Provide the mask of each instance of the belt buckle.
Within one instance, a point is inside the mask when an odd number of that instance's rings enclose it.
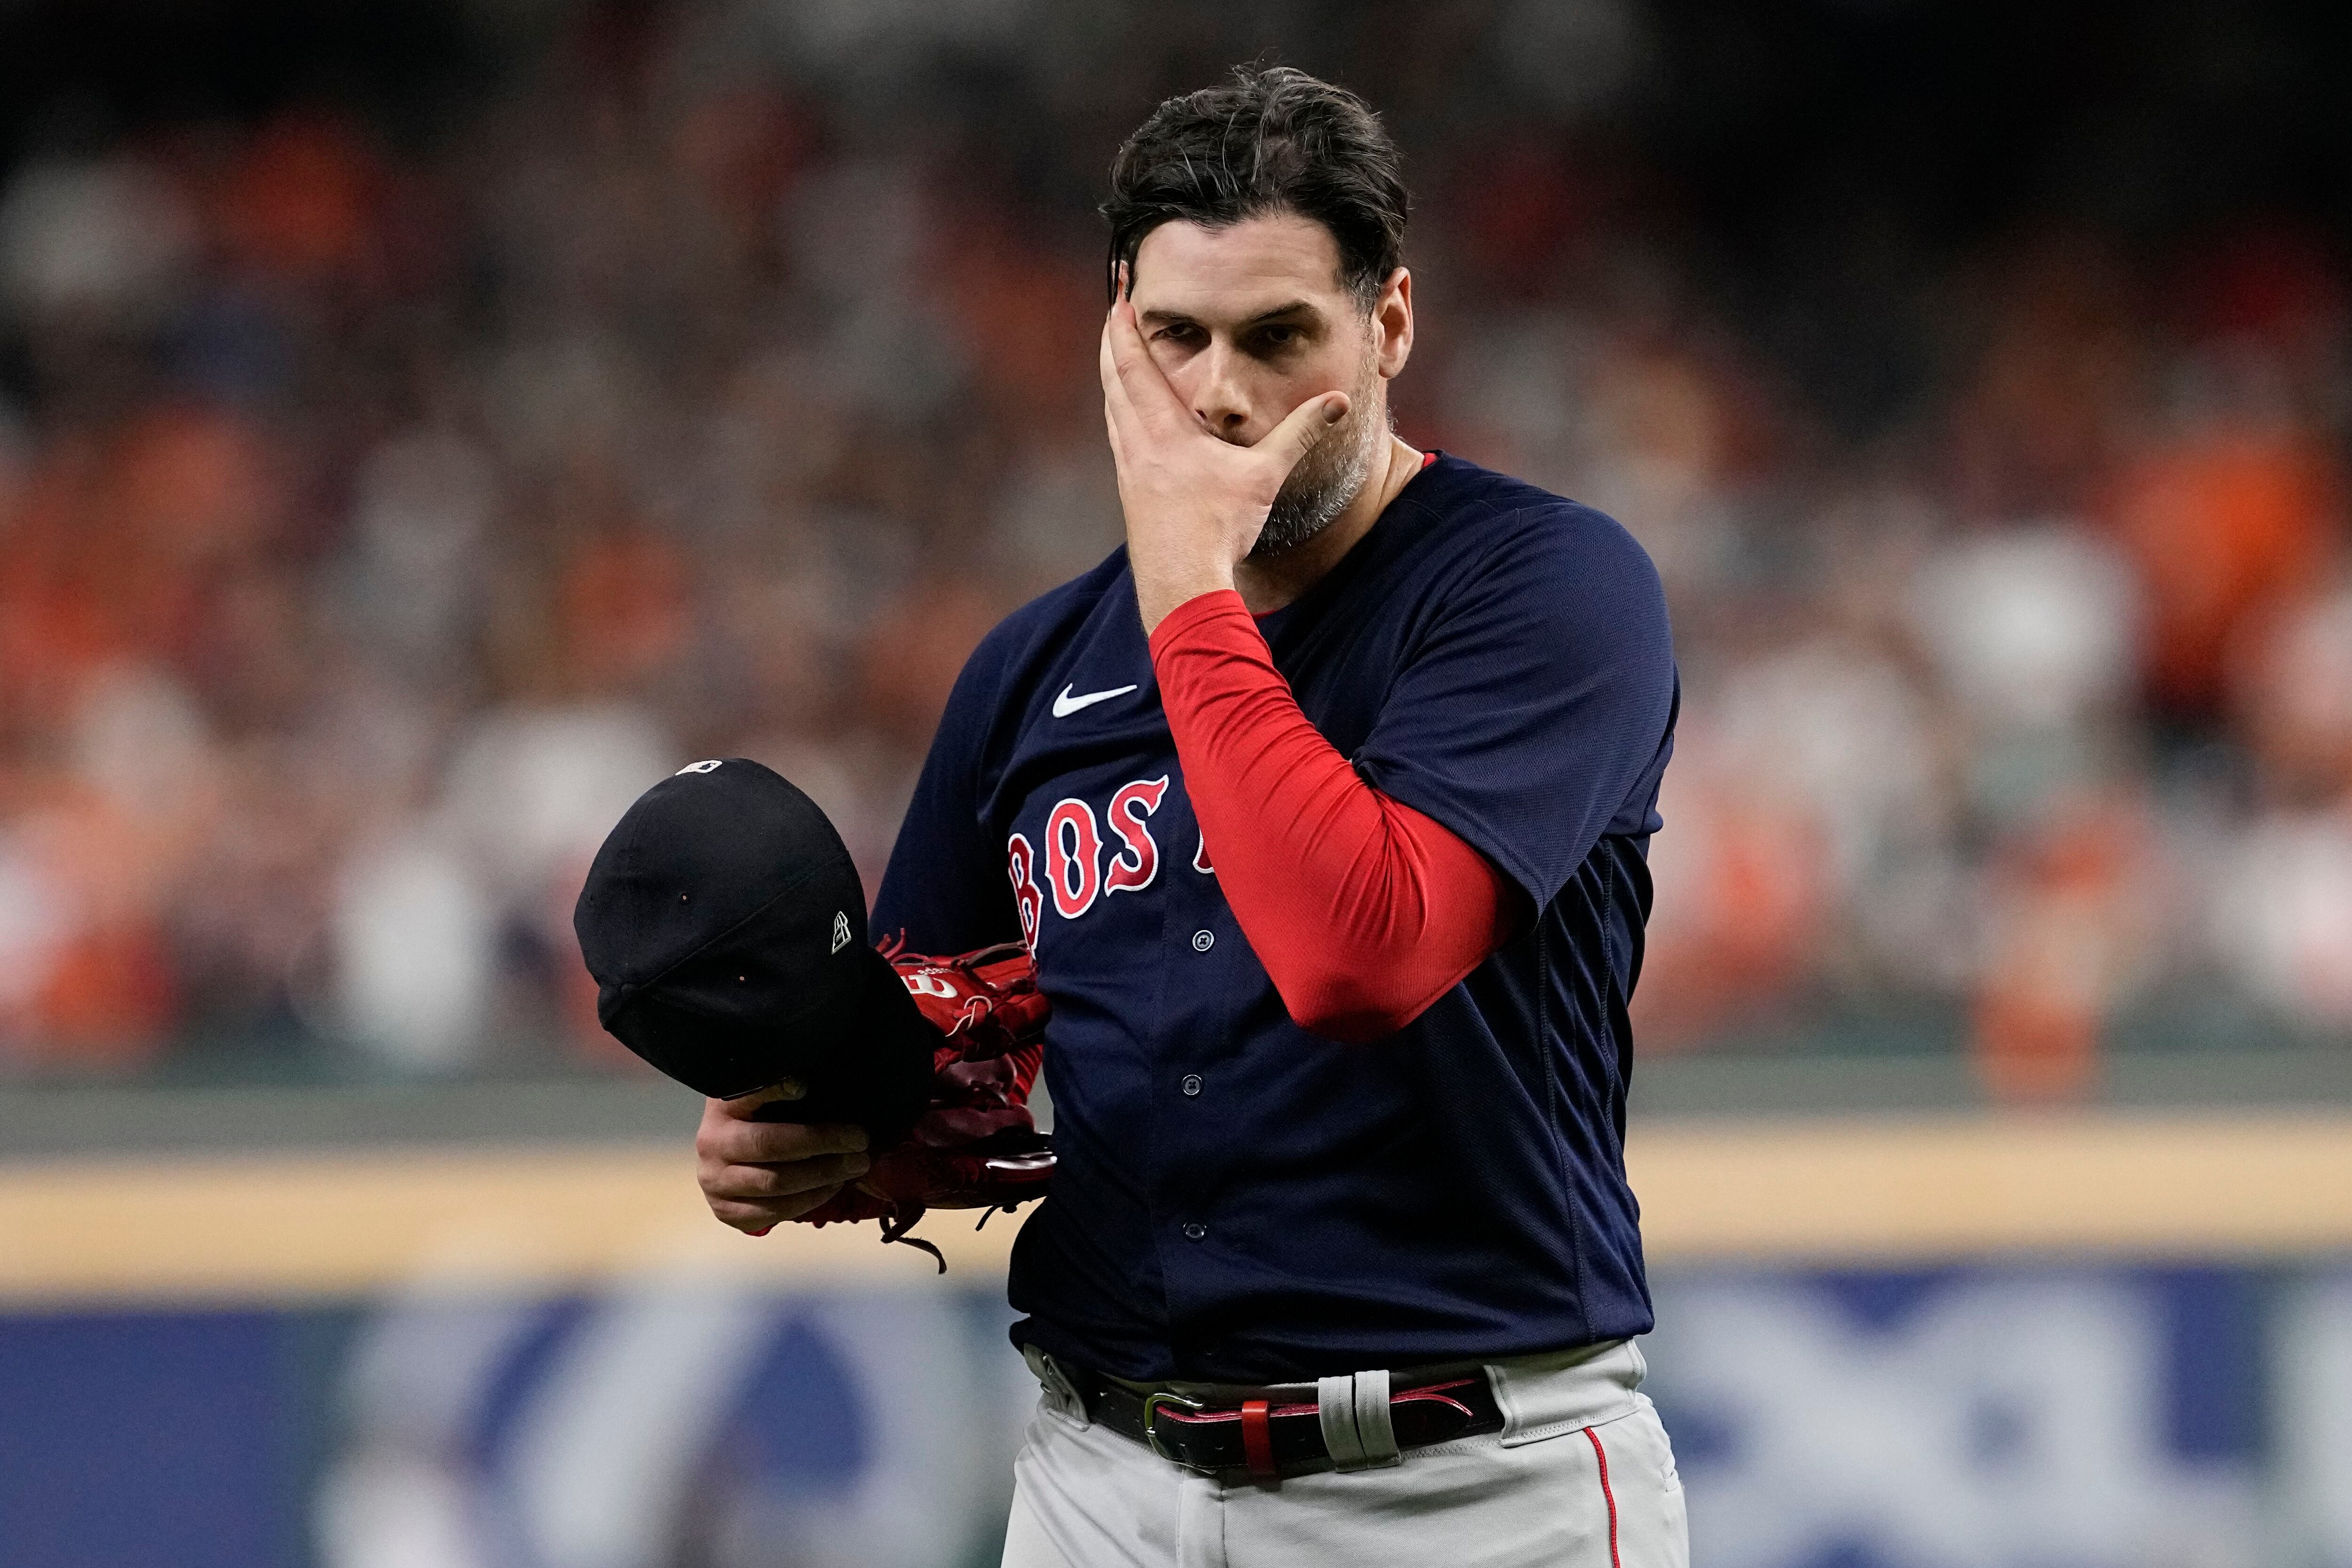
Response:
[[[1157,1431],[1155,1417],[1160,1405],[1164,1403],[1181,1406],[1192,1412],[1200,1412],[1209,1407],[1203,1403],[1168,1390],[1156,1390],[1143,1396],[1142,1422],[1147,1444],[1155,1456],[1183,1468],[1203,1473],[1213,1473],[1213,1468],[1196,1465],[1170,1452],[1162,1445]]]

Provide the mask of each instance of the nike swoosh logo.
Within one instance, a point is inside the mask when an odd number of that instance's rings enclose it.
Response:
[[[1139,688],[1134,683],[1118,688],[1072,697],[1072,686],[1066,686],[1052,703],[1052,716],[1056,719],[1066,718],[1094,704],[1135,691]]]

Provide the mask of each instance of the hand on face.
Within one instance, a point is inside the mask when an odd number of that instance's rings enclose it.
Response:
[[[1126,523],[1130,564],[1147,636],[1174,607],[1193,596],[1234,586],[1234,568],[1255,546],[1278,493],[1295,466],[1346,416],[1350,400],[1341,392],[1308,396],[1254,446],[1235,446],[1208,432],[1173,391],[1144,342],[1131,301],[1122,293],[1105,321],[1099,358],[1106,414]]]

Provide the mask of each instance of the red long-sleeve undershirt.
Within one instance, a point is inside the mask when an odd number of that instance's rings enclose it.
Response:
[[[1518,909],[1511,887],[1482,855],[1434,819],[1371,788],[1304,715],[1239,594],[1225,590],[1182,603],[1150,634],[1151,657],[1190,797],[1222,890],[1295,1022],[1313,1033],[1346,1041],[1370,1041],[1396,1032],[1470,973],[1509,935]]]

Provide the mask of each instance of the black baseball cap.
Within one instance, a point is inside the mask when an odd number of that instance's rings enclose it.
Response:
[[[933,1037],[889,962],[869,945],[863,884],[837,832],[812,800],[772,769],[745,758],[698,762],[652,787],[631,806],[598,850],[575,909],[574,927],[587,967],[598,984],[598,1017],[607,1030],[656,1069],[711,1098],[736,1098],[790,1077],[807,1086],[805,1099],[769,1109],[802,1121],[844,1121],[866,1124],[877,1148],[904,1131],[928,1101]]]

